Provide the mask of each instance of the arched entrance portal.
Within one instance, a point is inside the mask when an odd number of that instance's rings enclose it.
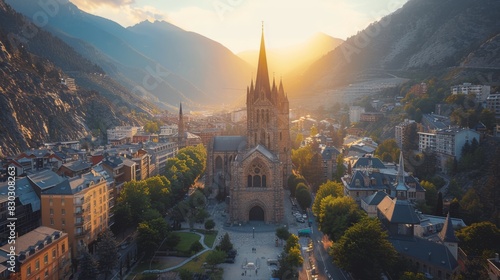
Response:
[[[264,210],[259,206],[255,206],[251,208],[249,212],[249,220],[252,221],[264,221]]]

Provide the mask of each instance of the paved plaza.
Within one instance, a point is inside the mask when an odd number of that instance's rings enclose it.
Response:
[[[307,227],[307,225],[302,223],[296,223],[291,211],[291,203],[286,195],[285,202],[285,209],[286,217],[282,224],[266,224],[262,222],[253,221],[243,225],[224,225],[226,218],[224,211],[225,204],[217,204],[211,209],[212,215],[216,223],[216,228],[218,231],[216,245],[226,232],[230,235],[230,239],[238,253],[233,264],[225,263],[220,265],[224,270],[224,279],[236,280],[241,279],[268,280],[272,278],[272,270],[273,266],[268,266],[268,259],[272,259],[276,260],[283,249],[284,242],[276,244],[276,228],[285,226],[289,229],[290,233],[297,234],[297,230],[301,228]]]

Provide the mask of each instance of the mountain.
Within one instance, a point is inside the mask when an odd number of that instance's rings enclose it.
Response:
[[[364,30],[349,38],[340,46],[312,64],[297,83],[296,94],[313,91],[319,92],[359,81],[374,75],[383,75],[389,72],[395,75],[432,75],[433,71],[447,71],[452,68],[482,67],[492,69],[500,69],[500,54],[497,50],[499,45],[500,23],[498,19],[498,12],[500,8],[500,2],[496,0],[444,0],[440,1],[428,0],[410,0],[402,8],[372,24]]]
[[[200,106],[204,103],[217,104],[222,100],[228,102],[245,93],[244,88],[252,71],[251,67],[222,45],[198,34],[186,31],[164,21],[157,21],[153,23],[146,21],[131,27],[125,28],[114,22],[79,10],[74,4],[57,1],[57,10],[48,17],[46,28],[72,46],[88,59],[102,67],[110,75],[125,86],[133,89],[134,93],[152,100],[156,99],[176,107],[182,102],[191,107]],[[37,0],[8,0],[7,2],[30,19],[40,10]]]
[[[91,131],[103,133],[109,127],[126,123],[135,124],[140,123],[128,113],[132,110],[146,115],[153,106],[138,99],[106,75],[101,68],[83,57],[64,42],[36,26],[5,4],[3,0],[0,0],[0,146],[8,156],[32,147],[38,147],[44,142],[75,140],[89,135]],[[78,89],[72,90],[61,84],[60,78],[74,77]]]
[[[318,33],[301,44],[279,49],[266,49],[267,54],[269,69],[271,69],[281,76],[282,75],[286,77],[286,78],[301,74],[315,61],[333,50],[343,42],[343,39],[334,38],[323,33]],[[257,67],[258,55],[258,50],[250,50],[236,54],[255,68]]]

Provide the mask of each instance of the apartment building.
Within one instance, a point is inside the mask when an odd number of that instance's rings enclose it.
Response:
[[[11,279],[34,280],[44,279],[51,280],[66,280],[71,278],[71,256],[69,248],[68,234],[53,228],[41,226],[17,238],[15,245],[16,270],[15,275],[10,275]],[[7,244],[0,248],[0,259],[8,259],[11,244]]]
[[[117,126],[117,127],[110,129],[107,130],[108,144],[114,143],[112,142],[115,141],[121,141],[125,139],[125,143],[130,142],[135,134],[141,129],[141,127],[129,126]]]
[[[166,171],[166,163],[168,158],[176,157],[178,150],[178,143],[174,142],[162,143],[154,143],[150,142],[148,143],[144,143],[143,148],[146,151],[151,155],[150,166],[150,176],[164,175]]]
[[[107,229],[108,227],[109,208],[108,203],[109,198],[107,182],[98,172],[92,171],[77,177],[63,180],[62,182],[42,192],[41,197],[41,203],[42,225],[54,228],[68,233],[69,248],[74,258],[78,258],[82,250],[86,250],[88,245],[95,241],[99,233]]]
[[[405,138],[407,134],[407,129],[409,129],[410,125],[416,122],[413,120],[405,119],[402,123],[398,124],[395,128],[395,138],[397,145],[401,148],[402,148]]]

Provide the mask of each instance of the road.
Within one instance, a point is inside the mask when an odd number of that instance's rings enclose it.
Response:
[[[328,240],[324,238],[323,233],[318,230],[317,223],[314,221],[312,224],[312,238],[314,245],[313,255],[316,260],[316,264],[318,276],[318,279],[328,279],[343,280],[347,280],[351,279],[347,273],[343,271],[337,266],[333,262],[332,257],[328,253],[328,246],[323,242]],[[310,212],[309,215],[313,215]]]

